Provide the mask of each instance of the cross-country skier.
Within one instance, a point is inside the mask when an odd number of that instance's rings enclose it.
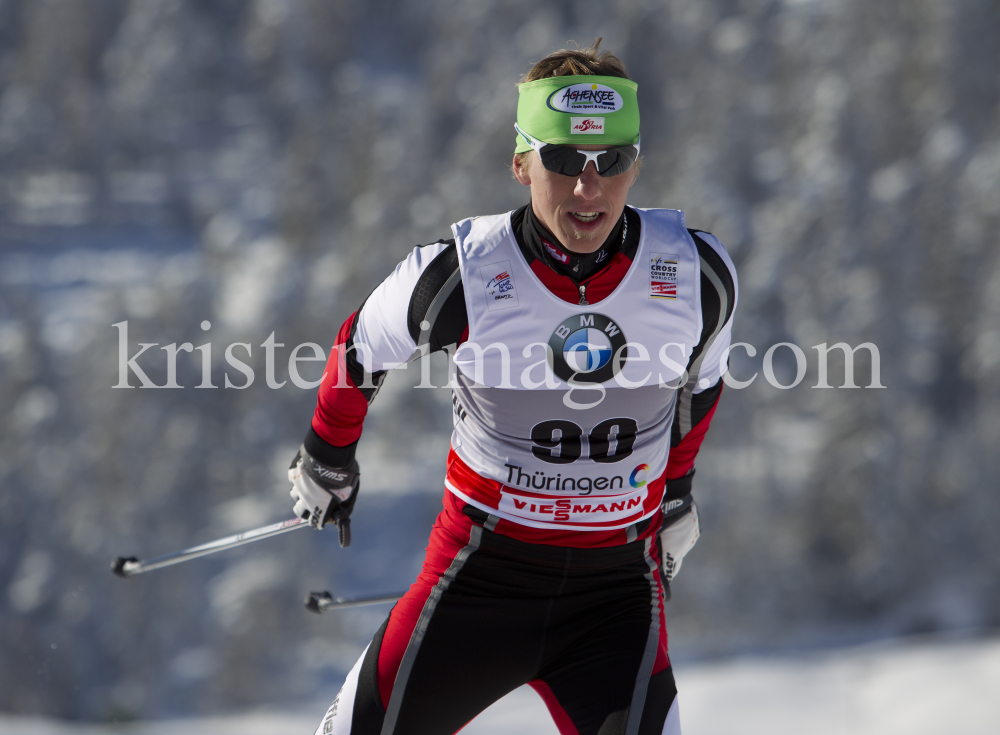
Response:
[[[536,64],[519,85],[513,176],[530,189],[530,204],[504,214],[471,218],[452,225],[453,238],[416,248],[341,327],[307,436],[289,472],[296,513],[318,528],[335,523],[346,546],[360,476],[355,451],[367,409],[388,370],[420,354],[452,348],[454,424],[442,510],[432,530],[421,573],[362,654],[316,731],[319,735],[451,734],[503,695],[526,683],[540,693],[562,735],[681,733],[664,620],[665,591],[700,532],[691,492],[694,461],[721,394],[737,291],[733,263],[715,236],[687,228],[681,211],[625,207],[627,192],[636,179],[640,146],[637,89],[618,57],[592,49],[557,51]]]

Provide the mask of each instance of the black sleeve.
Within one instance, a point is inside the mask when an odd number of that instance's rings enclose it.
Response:
[[[731,317],[735,303],[735,282],[726,264],[714,249],[699,236],[700,231],[688,229],[696,245],[701,263],[701,302],[703,327],[699,342],[693,350],[687,366],[692,378],[680,391],[672,427],[671,446],[676,448],[688,433],[701,422],[716,404],[721,393],[723,383],[720,379],[712,386],[698,393],[694,393],[697,367],[710,341]]]
[[[437,241],[450,245],[435,258],[421,275],[410,299],[408,313],[408,328],[411,336],[419,347],[425,344],[429,346],[428,352],[434,352],[460,341],[468,326],[468,319],[456,245],[454,239]]]

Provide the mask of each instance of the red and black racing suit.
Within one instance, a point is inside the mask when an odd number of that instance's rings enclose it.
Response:
[[[659,513],[626,529],[582,532],[533,528],[485,514],[446,490],[443,508],[433,528],[421,574],[383,623],[316,733],[453,733],[509,691],[528,683],[540,694],[563,735],[680,732],[676,725],[675,686],[668,656],[656,537],[662,519]],[[521,254],[550,292],[569,303],[598,303],[615,289],[633,263],[640,235],[640,217],[628,207],[606,242],[593,254],[578,256],[562,249],[526,206],[513,213],[512,224]],[[366,371],[353,348],[361,313],[373,307],[370,300],[344,322],[337,337],[304,448],[330,466],[345,466],[353,457],[367,410],[386,373],[382,370]],[[454,240],[443,240],[426,247],[438,252],[420,262],[404,295],[406,327],[413,341],[436,352],[464,342],[468,334],[468,319]],[[666,501],[689,497],[694,460],[713,416],[723,383],[702,388],[689,384],[677,404],[666,471]],[[727,265],[701,233],[691,230],[701,258],[703,339],[690,358],[695,361],[710,334],[732,318],[736,282]],[[482,480],[451,451],[448,472],[451,483]]]

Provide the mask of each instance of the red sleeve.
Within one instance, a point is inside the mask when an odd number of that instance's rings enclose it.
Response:
[[[339,447],[344,447],[357,441],[361,435],[363,422],[367,413],[368,401],[365,395],[356,385],[347,368],[347,361],[353,345],[353,336],[357,311],[344,322],[339,331],[328,361],[325,374],[318,390],[317,404],[312,421],[312,429],[327,443]]]
[[[676,444],[672,444],[665,473],[667,481],[674,480],[684,476],[693,468],[696,457],[712,420],[722,391],[720,380],[719,389],[714,394],[714,400],[701,407],[697,414],[701,417],[684,436]],[[696,394],[693,399],[698,400],[700,394]],[[704,392],[711,396],[710,390]]]

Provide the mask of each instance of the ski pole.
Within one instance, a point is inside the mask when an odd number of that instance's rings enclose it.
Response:
[[[294,518],[277,523],[246,531],[190,548],[142,561],[134,557],[117,557],[110,563],[113,573],[124,578],[161,568],[178,564],[196,558],[301,528],[309,527],[308,519]]]
[[[328,592],[311,592],[305,602],[306,609],[317,614],[321,614],[329,609],[365,606],[388,602],[394,602],[403,596],[405,592],[394,593],[377,596],[351,599],[335,598]]]

